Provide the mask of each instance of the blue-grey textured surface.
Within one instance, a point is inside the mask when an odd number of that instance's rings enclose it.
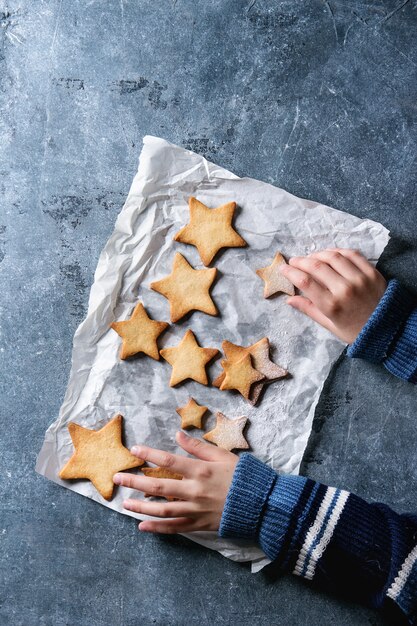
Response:
[[[0,0],[0,167],[1,419],[0,624],[30,626],[108,626],[208,624],[305,625],[376,625],[387,623],[371,610],[322,594],[290,576],[273,580],[179,538],[164,538],[138,534],[135,522],[46,481],[34,473],[35,458],[48,425],[56,418],[68,380],[72,335],[85,313],[98,255],[110,234],[134,174],[143,135],[154,134],[197,151],[237,173],[277,184],[296,194],[381,222],[392,231],[393,239],[380,264],[383,271],[417,289],[416,169],[417,117],[416,0],[275,0],[9,0]],[[341,358],[328,381],[317,410],[314,430],[303,468],[313,478],[356,491],[360,496],[385,501],[400,511],[416,509],[416,389],[376,366]]]

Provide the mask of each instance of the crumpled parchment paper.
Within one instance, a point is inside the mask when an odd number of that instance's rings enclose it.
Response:
[[[100,428],[117,412],[124,416],[125,446],[139,443],[179,453],[174,437],[181,423],[174,408],[184,405],[191,394],[200,404],[206,404],[211,412],[205,423],[206,432],[214,426],[216,411],[220,410],[229,417],[248,416],[250,424],[245,431],[252,453],[281,472],[298,473],[311,428],[315,408],[323,385],[332,365],[344,349],[344,344],[309,319],[286,304],[285,294],[266,300],[263,296],[263,281],[254,273],[257,268],[269,265],[279,249],[287,258],[334,246],[357,249],[375,263],[389,240],[389,233],[383,226],[292,195],[284,190],[256,180],[239,177],[196,154],[156,137],[145,136],[138,169],[125,204],[117,219],[114,231],[100,256],[90,295],[87,317],[78,328],[74,337],[70,378],[58,419],[48,428],[35,470],[49,479],[121,513],[142,519],[146,517],[125,511],[121,502],[127,497],[143,497],[136,492],[118,487],[111,502],[104,501],[89,481],[61,481],[57,474],[74,451],[67,427],[70,420],[92,429]],[[160,338],[159,347],[177,345],[187,329],[193,329],[201,346],[220,348],[224,339],[246,346],[267,335],[271,343],[273,360],[289,370],[292,377],[270,384],[257,407],[252,407],[240,395],[188,382],[174,389],[168,386],[171,367],[162,360],[157,362],[145,356],[129,361],[119,360],[120,338],[109,326],[112,321],[128,319],[139,298],[153,319],[169,321],[169,301],[149,288],[150,283],[170,273],[175,252],[180,251],[194,267],[203,268],[196,248],[173,242],[173,235],[189,221],[188,199],[191,194],[212,208],[232,200],[238,203],[235,227],[248,243],[247,248],[225,249],[214,259],[219,275],[212,290],[212,296],[220,312],[219,318],[198,312],[171,326]],[[235,561],[252,561],[252,571],[257,571],[269,562],[261,550],[245,541],[230,541],[219,538],[216,533],[205,532],[185,535]],[[211,380],[221,371],[218,360],[208,368]],[[201,438],[199,430],[191,433]]]

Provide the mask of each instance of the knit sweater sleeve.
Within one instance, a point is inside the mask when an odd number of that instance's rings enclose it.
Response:
[[[417,515],[399,515],[383,504],[371,504],[345,490],[330,487],[301,476],[280,475],[247,452],[240,457],[226,501],[219,530],[219,536],[252,539],[258,543],[268,557],[282,569],[314,582],[329,591],[341,592],[352,598],[378,608],[394,603],[412,625],[417,625]]]
[[[390,280],[380,302],[352,345],[348,349],[347,353],[350,358],[362,358],[374,363],[381,363],[393,374],[412,383],[417,384],[417,301],[397,280]]]

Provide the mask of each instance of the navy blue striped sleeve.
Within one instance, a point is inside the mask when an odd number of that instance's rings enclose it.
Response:
[[[395,279],[390,281],[384,294],[376,308],[352,345],[348,348],[347,355],[353,358],[362,358],[374,363],[381,363],[393,374],[412,383],[417,384],[417,305],[416,298]]]
[[[412,625],[417,625],[417,516],[398,514],[385,505],[367,502],[350,492],[321,484],[301,476],[281,475],[246,452],[239,458],[225,505],[219,530],[220,536],[252,539],[258,543],[268,557],[284,571],[288,571],[311,581],[330,591],[338,592],[377,608],[383,608],[393,601]]]

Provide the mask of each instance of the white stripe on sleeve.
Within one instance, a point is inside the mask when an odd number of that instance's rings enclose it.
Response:
[[[412,570],[414,564],[417,560],[417,544],[407,557],[402,565],[402,566],[390,587],[388,590],[386,595],[392,599],[396,600],[400,594]]]
[[[328,510],[331,504],[337,489],[333,487],[327,487],[327,489],[320,506],[314,522],[307,532],[304,542],[299,554],[293,573],[301,576],[310,550],[319,533]]]
[[[344,507],[349,496],[349,492],[343,490],[339,493],[337,501],[328,521],[327,525],[322,537],[311,553],[310,559],[305,576],[306,578],[311,580],[314,576],[317,563],[323,555],[330,541]]]

